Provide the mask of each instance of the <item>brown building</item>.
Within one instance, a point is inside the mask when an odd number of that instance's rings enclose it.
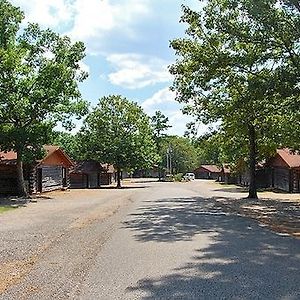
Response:
[[[198,179],[211,179],[218,180],[221,176],[222,168],[216,165],[201,165],[200,167],[194,170],[195,178]]]
[[[100,175],[100,179],[101,185],[108,185],[112,184],[112,182],[116,180],[116,171],[113,165],[105,163],[106,164],[101,164],[103,170]]]
[[[27,189],[30,194],[41,192],[45,192],[69,187],[69,169],[73,164],[71,160],[58,146],[47,145],[43,147],[46,153],[43,159],[32,164],[24,164],[24,177]],[[8,152],[0,152],[0,194],[17,194],[17,171],[16,164],[17,154],[12,151]]]
[[[83,161],[78,161],[74,163],[74,166],[70,172],[70,188],[76,189],[77,188],[99,188],[101,184],[105,184],[102,182],[103,181],[103,177],[102,173],[106,173],[106,168],[102,166],[99,162],[92,160],[87,160]],[[107,179],[105,182],[106,183]]]
[[[288,192],[300,192],[300,153],[296,151],[294,152],[288,149],[278,149],[275,156],[267,161],[266,166],[269,171],[269,179],[271,187],[282,190]]]

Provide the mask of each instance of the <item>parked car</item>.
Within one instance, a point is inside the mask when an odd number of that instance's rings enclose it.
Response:
[[[184,179],[188,181],[195,180],[195,174],[193,173],[186,173],[183,177]]]

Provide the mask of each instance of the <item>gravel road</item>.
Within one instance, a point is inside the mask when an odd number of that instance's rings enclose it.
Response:
[[[229,192],[213,189],[211,184],[203,181],[186,183],[136,182],[121,190],[82,190],[50,194],[49,198],[39,199],[37,203],[31,203],[27,207],[0,215],[0,299],[178,299],[300,299],[300,239],[279,235],[262,226],[253,220],[225,212],[212,201],[212,197],[226,196]]]

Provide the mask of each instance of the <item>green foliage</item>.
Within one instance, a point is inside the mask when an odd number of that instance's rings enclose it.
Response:
[[[179,182],[181,182],[183,178],[183,173],[177,173],[179,174],[175,174],[174,177],[174,181]]]
[[[82,144],[86,147],[84,151],[88,157],[115,165],[119,169],[137,169],[148,168],[152,166],[156,159],[156,150],[153,138],[153,132],[150,125],[149,118],[143,111],[141,107],[121,96],[117,95],[110,96],[101,98],[96,108],[90,113],[85,121],[84,126],[80,133]]]
[[[173,126],[169,125],[169,119],[160,111],[156,111],[154,116],[151,117],[151,124],[154,134],[155,140],[158,142],[164,136],[164,132],[169,128]]]
[[[195,12],[184,6],[183,11],[182,21],[188,24],[187,38],[172,40],[171,45],[179,59],[170,68],[171,73],[175,76],[173,87],[177,92],[177,100],[187,104],[186,112],[193,115],[200,121],[206,123],[221,122],[221,131],[225,138],[225,144],[238,149],[240,156],[248,155],[251,172],[254,174],[255,161],[260,157],[268,154],[284,143],[288,145],[291,141],[291,136],[287,129],[290,121],[296,121],[299,116],[299,78],[300,70],[299,47],[300,35],[299,26],[300,18],[299,9],[296,2],[267,0],[258,1],[250,0],[209,0],[202,12]],[[254,177],[250,186],[254,187]]]
[[[82,147],[80,138],[78,134],[72,134],[68,132],[55,132],[53,137],[52,144],[60,146],[66,153],[66,154],[70,156],[71,159],[76,160],[80,160],[84,159],[84,155],[81,150],[82,150]]]
[[[204,164],[220,164],[222,160],[222,145],[223,145],[221,136],[218,132],[214,132],[212,133],[206,134],[198,138],[195,144],[197,151],[199,165]]]
[[[84,57],[85,46],[80,42],[73,43],[67,36],[62,37],[50,30],[41,30],[37,24],[30,24],[22,30],[22,35],[17,35],[20,23],[24,17],[22,12],[5,0],[0,0],[0,116],[1,120],[0,129],[0,149],[5,150],[13,150],[17,152],[20,163],[29,157],[32,159],[41,153],[42,145],[50,142],[52,129],[60,121],[65,128],[72,128],[71,115],[82,116],[87,110],[87,103],[82,100],[77,84],[87,77],[86,73],[80,71],[79,63]]]
[[[169,156],[171,156],[172,173],[184,173],[193,171],[197,166],[197,153],[195,148],[189,139],[184,137],[172,136],[166,136],[163,140],[160,154],[163,159],[163,166],[167,166],[167,154],[169,151]]]

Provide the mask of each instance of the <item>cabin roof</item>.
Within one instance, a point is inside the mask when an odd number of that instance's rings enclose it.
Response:
[[[61,154],[68,163],[70,166],[74,164],[73,163],[69,156],[58,146],[56,145],[44,145],[43,147],[46,152],[46,154],[44,158],[40,160],[37,161],[38,164],[40,164],[57,151]],[[0,151],[0,163],[3,164],[16,164],[17,157],[17,153],[13,151],[9,151],[5,152],[6,151]]]
[[[278,154],[290,168],[293,168],[300,167],[300,155],[299,151],[292,151],[289,149],[285,148],[283,149],[277,149],[277,156]]]
[[[71,172],[74,173],[90,173],[95,172],[104,171],[105,169],[100,163],[94,160],[85,160],[81,161],[77,161],[74,163],[74,167]]]
[[[196,171],[200,169],[201,168],[202,168],[212,173],[218,173],[222,171],[221,167],[220,167],[216,165],[201,165],[200,167],[195,170]]]

